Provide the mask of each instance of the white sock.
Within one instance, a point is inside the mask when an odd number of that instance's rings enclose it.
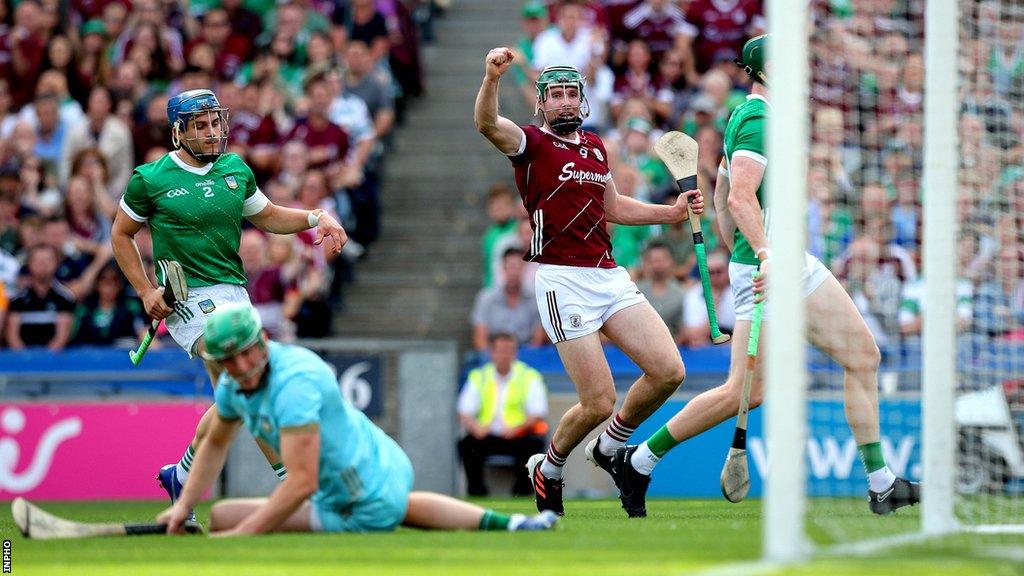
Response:
[[[661,459],[652,452],[646,441],[639,445],[637,449],[632,455],[630,460],[633,467],[642,474],[646,475],[650,475],[655,467]]]
[[[552,479],[561,479],[563,475],[563,466],[557,466],[551,462],[549,458],[545,458],[540,465],[542,474],[547,478]]]
[[[509,531],[515,531],[526,521],[527,517],[526,515],[517,513],[510,515],[510,520],[507,529]]]
[[[617,440],[608,435],[606,430],[599,435],[597,448],[600,453],[606,456],[613,456],[617,450],[625,445],[625,442]]]
[[[635,430],[635,427],[630,426],[616,413],[607,427],[599,436],[598,448],[601,453],[606,456],[613,456],[618,449],[623,447]]]
[[[186,482],[190,472],[186,470],[180,462],[176,466],[176,476],[178,480],[183,486]]]
[[[896,479],[894,473],[886,466],[882,468],[869,473],[868,472],[869,489],[873,492],[879,493],[887,490],[892,486]]]

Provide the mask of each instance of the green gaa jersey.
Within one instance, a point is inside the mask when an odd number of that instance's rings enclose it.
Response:
[[[181,264],[190,288],[220,284],[246,285],[246,278],[238,251],[240,242],[242,218],[258,214],[270,202],[256,185],[253,172],[238,155],[231,153],[221,155],[216,161],[201,168],[189,166],[171,152],[152,163],[141,165],[134,170],[120,204],[129,217],[140,223],[148,222],[151,230],[155,260],[175,260]],[[162,273],[158,268],[158,281],[163,282]]]
[[[723,145],[727,175],[731,167],[732,158],[739,156],[750,158],[766,166],[765,145],[766,119],[768,103],[762,95],[747,95],[746,101],[733,110],[724,134]],[[737,227],[734,236],[734,245],[731,260],[738,263],[756,265],[760,263],[753,249]],[[765,179],[764,178],[755,193],[764,213],[765,227],[767,233],[769,218],[764,202]]]

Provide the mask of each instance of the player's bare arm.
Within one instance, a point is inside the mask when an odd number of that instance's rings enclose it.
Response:
[[[349,239],[343,227],[332,216],[322,209],[308,210],[290,208],[276,205],[271,202],[258,213],[247,218],[258,228],[266,232],[278,234],[292,234],[315,227],[317,232],[314,244],[319,245],[323,244],[328,254],[338,254]]]
[[[163,300],[163,287],[154,287],[145,271],[140,253],[134,238],[144,224],[130,218],[123,208],[119,207],[112,225],[111,238],[111,247],[118,265],[130,283],[139,295],[142,300],[145,311],[149,317],[155,320],[161,320],[169,316],[173,311]]]
[[[713,196],[713,200],[719,232],[719,235],[731,253],[733,251],[734,239],[736,227],[736,223],[729,210],[728,203],[730,188],[730,182],[728,173],[726,173],[723,160],[719,167],[719,173],[716,182]]]
[[[196,453],[191,472],[180,496],[176,503],[157,516],[157,522],[168,523],[168,533],[183,533],[182,527],[197,503],[201,501],[203,493],[213,485],[223,468],[231,444],[242,422],[240,419],[224,419],[218,412],[217,418],[213,418],[206,437]]]
[[[698,215],[703,213],[704,203],[703,197],[699,189],[691,190],[679,195],[674,205],[658,205],[644,203],[629,197],[619,195],[613,180],[609,180],[604,195],[605,212],[607,221],[612,223],[628,225],[671,224],[688,220],[688,206]],[[688,204],[690,197],[694,198],[692,203]]]
[[[762,180],[765,169],[764,165],[750,158],[743,156],[735,156],[730,164],[730,190],[728,194],[727,206],[734,222],[751,246],[762,263],[759,276],[754,282],[753,288],[758,301],[763,298],[767,282],[768,243],[763,223],[763,212],[756,194]]]
[[[500,77],[510,68],[514,60],[514,53],[507,47],[493,48],[485,58],[486,70],[483,82],[477,96],[474,109],[474,119],[477,130],[504,154],[513,154],[518,151],[525,137],[522,129],[511,120],[498,115],[498,90]]]
[[[320,431],[316,424],[298,429],[281,429],[281,450],[284,464],[288,471],[288,476],[272,493],[264,505],[232,529],[218,534],[222,536],[230,536],[265,533],[273,530],[287,519],[311,496],[319,489]]]

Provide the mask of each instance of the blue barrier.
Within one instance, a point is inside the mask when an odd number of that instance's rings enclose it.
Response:
[[[842,400],[811,400],[807,407],[809,437],[807,443],[807,493],[811,496],[866,497],[867,483],[854,440],[846,424]],[[666,455],[655,470],[649,492],[652,496],[675,497],[721,497],[719,476],[735,427],[735,420],[731,419],[683,443]],[[921,473],[920,426],[920,400],[900,400],[880,401],[880,420],[882,424],[882,447],[888,466],[898,475],[918,481]],[[767,453],[763,436],[762,410],[754,410],[748,416],[748,462],[751,479],[750,497],[759,497],[762,493],[763,479],[767,471]],[[685,402],[669,401],[639,427],[629,442],[638,444],[651,435],[684,406]]]
[[[199,394],[212,395],[203,363],[198,359],[190,360],[185,352],[175,347],[148,351],[139,367],[132,366],[126,349],[99,348],[75,348],[55,353],[42,349],[0,352],[0,396],[11,394],[32,396],[46,394],[79,394],[83,392],[138,393],[157,393],[190,396]]]

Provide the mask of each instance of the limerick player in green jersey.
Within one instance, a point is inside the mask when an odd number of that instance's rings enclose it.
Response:
[[[737,315],[727,382],[694,398],[662,428],[641,445],[623,448],[615,455],[623,505],[629,514],[642,510],[651,471],[663,455],[678,444],[736,415],[743,386],[747,343],[755,301],[764,299],[770,260],[766,229],[771,219],[765,209],[763,180],[768,161],[765,148],[765,128],[771,107],[768,101],[768,70],[772,67],[765,54],[767,38],[766,34],[752,39],[745,44],[740,64],[753,81],[752,93],[732,114],[723,137],[725,156],[716,187],[714,200],[724,240],[731,249],[730,276]],[[881,358],[874,339],[852,300],[829,270],[816,258],[808,253],[802,279],[809,318],[829,318],[828,326],[809,324],[809,340],[844,368],[845,411],[868,477],[870,511],[883,515],[919,501],[919,485],[895,476],[885,463],[880,443],[877,389],[877,371]],[[761,404],[763,391],[760,373],[755,377],[750,399],[751,410]],[[751,274],[759,268],[760,276],[754,281]]]
[[[221,363],[225,369],[216,388],[216,415],[207,438],[195,456],[193,471],[178,501],[158,517],[172,532],[179,531],[190,512],[219,476],[235,433],[243,426],[282,455],[290,473],[268,498],[225,500],[211,509],[210,529],[220,535],[242,535],[278,531],[301,532],[361,532],[394,530],[399,524],[419,528],[454,530],[545,530],[553,527],[558,516],[548,510],[532,517],[502,514],[436,493],[412,492],[413,468],[404,451],[361,412],[343,399],[331,368],[310,350],[266,340],[258,314],[250,304],[229,303],[206,317],[204,357]]]
[[[112,249],[120,267],[141,298],[147,314],[154,319],[165,319],[170,335],[190,356],[203,352],[202,330],[204,316],[228,302],[248,302],[245,276],[238,252],[243,217],[268,233],[289,234],[317,227],[316,243],[336,255],[347,241],[346,233],[334,218],[321,210],[310,211],[276,206],[257,187],[252,171],[237,154],[225,153],[228,133],[228,113],[211,90],[190,90],[172,97],[166,106],[175,149],[154,162],[135,168],[121,201],[112,228]],[[181,264],[189,287],[188,301],[177,303],[173,310],[162,301],[163,287],[154,287],[145,271],[134,237],[148,222],[152,236],[155,261],[174,260]],[[160,480],[173,500],[187,477],[191,460],[216,412],[211,408],[199,423],[194,439],[179,464],[161,469]],[[276,455],[264,450],[279,476],[285,474]],[[213,383],[221,370],[215,362],[205,361]],[[158,279],[162,281],[162,270],[157,270]]]

